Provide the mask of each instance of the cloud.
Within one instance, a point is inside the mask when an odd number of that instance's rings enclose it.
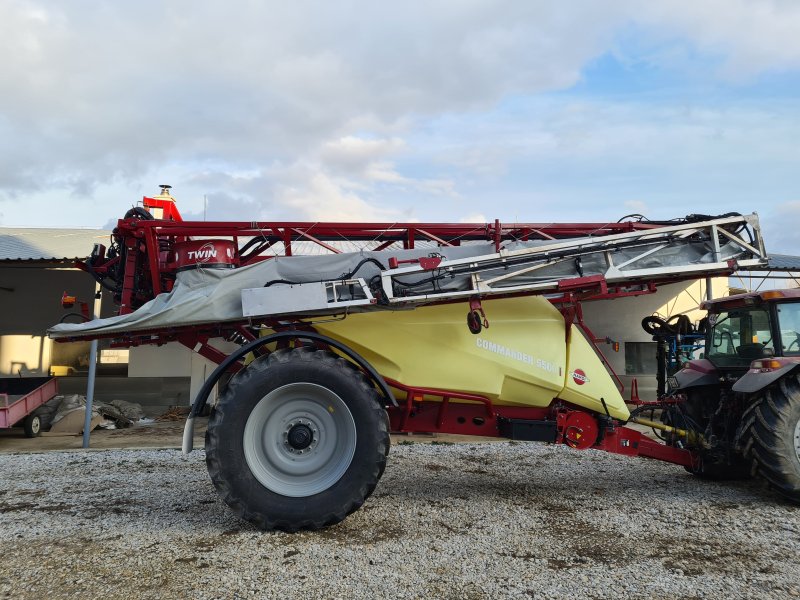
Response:
[[[789,254],[800,256],[800,240],[797,233],[797,227],[800,222],[800,199],[779,204],[773,208],[767,210],[761,219],[762,227],[768,253]]]
[[[674,0],[670,2],[651,2],[641,5],[640,21],[650,26],[651,30],[660,25],[661,31],[659,37],[682,35],[700,52],[718,56],[721,64],[718,74],[734,80],[745,80],[764,72],[792,70],[800,67],[800,37],[796,34],[800,28],[800,4],[793,0],[705,0],[701,2],[690,0]]]
[[[629,200],[624,202],[624,206],[626,210],[632,211],[637,214],[645,214],[648,212],[648,208],[647,204],[641,201],[635,200]]]
[[[49,203],[66,197],[89,211],[54,208],[43,213],[93,218],[91,207],[117,211],[131,201],[108,199],[109,194],[151,190],[166,173],[191,214],[200,214],[202,194],[209,197],[209,213],[241,218],[330,214],[382,216],[453,215],[502,208],[480,188],[490,181],[523,212],[540,190],[502,189],[518,181],[521,162],[538,161],[552,170],[555,159],[568,166],[556,175],[571,184],[570,169],[605,166],[604,157],[623,157],[629,173],[658,161],[685,166],[708,151],[721,151],[724,163],[738,153],[740,163],[754,140],[772,156],[788,149],[790,138],[756,111],[726,114],[721,110],[681,117],[682,106],[618,106],[563,97],[537,115],[516,113],[513,104],[568,90],[581,81],[588,64],[610,51],[642,57],[665,69],[712,68],[710,75],[739,81],[800,66],[800,6],[787,0],[647,3],[633,2],[464,1],[380,3],[353,0],[281,4],[237,0],[221,5],[188,1],[109,3],[101,8],[52,0],[7,0],[0,4],[0,203],[7,219],[17,219],[31,197]],[[779,139],[770,151],[765,141],[773,132]],[[767,125],[761,138],[755,131],[755,120]],[[634,189],[623,197],[644,198]]]
[[[710,214],[761,211],[765,203],[790,201],[795,195],[794,182],[800,161],[795,149],[800,130],[795,103],[771,98],[742,99],[721,106],[677,105],[670,99],[574,99],[560,95],[533,98],[517,102],[512,113],[502,108],[482,114],[479,128],[472,128],[470,120],[439,123],[436,139],[408,139],[409,146],[426,147],[426,154],[417,160],[434,165],[457,182],[464,212],[479,212],[506,220],[561,221],[604,220],[637,211],[653,219],[667,219],[695,212]],[[492,169],[478,170],[480,164],[490,164]]]
[[[394,155],[405,149],[405,142],[401,138],[395,137],[381,139],[360,137],[349,135],[323,143],[320,153],[320,157],[323,162],[331,166],[336,167],[343,171],[355,174],[364,174],[370,166],[386,157]]]
[[[220,191],[216,191],[204,198],[203,210],[182,210],[178,199],[179,209],[184,220],[211,221],[259,220],[268,218],[268,207],[255,202],[249,197],[227,193]]]
[[[289,207],[294,209],[306,219],[314,221],[351,221],[372,222],[395,221],[400,220],[400,212],[394,209],[383,209],[372,206],[366,202],[356,194],[348,191],[342,186],[323,174],[312,175],[308,188],[300,189],[289,187],[280,188],[278,195],[279,201]]]
[[[221,6],[154,2],[112,4],[101,10],[89,10],[77,3],[8,1],[0,5],[0,103],[3,139],[16,141],[0,147],[0,162],[8,165],[0,184],[6,191],[69,184],[72,178],[106,181],[115,176],[133,178],[155,164],[176,160],[225,160],[248,164],[301,155],[338,134],[346,142],[356,123],[382,135],[410,116],[490,106],[507,92],[559,89],[576,81],[582,64],[601,49],[591,35],[564,48],[554,37],[560,32],[571,38],[589,23],[590,14],[565,22],[559,9],[509,2],[490,7],[477,2],[461,4],[455,16],[451,5],[428,6],[422,20],[416,4],[389,6],[352,2],[349,7],[322,3],[304,8],[241,2]]]
[[[471,213],[459,218],[458,223],[485,223],[489,221],[484,214],[480,213]]]

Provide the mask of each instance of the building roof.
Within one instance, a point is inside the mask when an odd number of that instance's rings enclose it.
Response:
[[[87,259],[95,243],[101,243],[108,246],[111,232],[107,230],[93,229],[39,228],[18,228],[0,227],[0,262],[41,261],[54,262],[68,262]],[[299,240],[292,243],[293,255],[324,255],[332,253],[318,244],[310,241]],[[342,240],[324,242],[342,252],[357,252],[375,247],[379,243]],[[264,252],[265,256],[276,255],[281,257],[284,253],[283,244],[276,244]],[[417,240],[417,247],[436,249],[436,243]],[[402,248],[402,242],[396,242],[391,248]],[[245,242],[250,238],[241,238],[240,242]]]
[[[69,262],[79,259],[84,259],[88,257],[96,243],[108,244],[111,231],[98,229],[35,228],[22,228],[0,227],[0,262],[38,261],[57,262]]]
[[[800,256],[776,254],[770,254],[769,257],[768,268],[773,270],[792,271],[800,271]]]

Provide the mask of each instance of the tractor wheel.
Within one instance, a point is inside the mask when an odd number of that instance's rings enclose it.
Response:
[[[795,374],[786,377],[776,385],[771,387],[744,413],[742,438],[744,455],[752,461],[755,472],[779,493],[795,503],[800,503],[800,378]]]
[[[239,516],[264,530],[318,529],[339,522],[361,506],[374,489],[385,467],[389,447],[388,420],[377,393],[362,374],[347,361],[328,352],[300,348],[277,351],[256,360],[232,379],[211,415],[206,435],[206,462],[211,479],[223,499]]]
[[[30,438],[34,438],[38,436],[42,428],[41,419],[39,415],[32,414],[25,417],[23,424],[24,432],[26,437]]]

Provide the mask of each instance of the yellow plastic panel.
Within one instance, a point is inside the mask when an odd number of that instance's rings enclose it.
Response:
[[[602,414],[605,412],[600,399],[604,399],[610,415],[626,421],[630,414],[616,385],[593,348],[577,327],[573,325],[571,331],[569,348],[568,367],[566,379],[566,386],[559,396],[563,400],[588,408]]]
[[[411,386],[428,387],[483,395],[501,404],[547,406],[563,387],[566,368],[566,351],[564,322],[559,312],[543,297],[527,297],[484,300],[483,307],[490,325],[475,336],[468,330],[466,322],[468,303],[459,303],[422,307],[409,311],[384,311],[350,315],[343,321],[315,324],[316,329],[343,342],[364,356],[383,375]]]

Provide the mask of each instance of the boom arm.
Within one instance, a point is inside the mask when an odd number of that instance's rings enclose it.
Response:
[[[364,279],[334,280],[294,284],[286,282],[243,291],[244,315],[248,317],[269,316],[290,313],[336,314],[355,306],[407,307],[462,298],[517,294],[546,294],[566,291],[592,293],[596,296],[609,295],[609,287],[621,290],[635,286],[729,274],[738,268],[753,267],[767,262],[756,215],[721,218],[699,223],[688,223],[644,231],[579,238],[533,245],[511,244],[493,253],[451,259],[445,249],[435,254],[405,261],[409,266],[401,265],[400,261],[389,259],[391,268],[380,271],[380,286],[368,284]],[[351,294],[341,294],[341,288],[361,288]],[[381,294],[382,303],[376,303],[372,295]]]
[[[463,299],[477,302],[482,296],[567,294],[584,300],[653,292],[656,284],[730,273],[737,268],[767,262],[756,214],[658,226],[648,223],[529,225],[509,228],[499,225],[405,225],[365,224],[285,224],[265,230],[255,223],[200,223],[129,218],[122,221],[115,233],[116,251],[98,250],[84,267],[100,278],[112,278],[121,310],[118,317],[81,324],[62,324],[49,330],[52,337],[73,339],[140,335],[136,343],[164,343],[184,329],[205,331],[207,338],[236,332],[249,321],[274,325],[280,319],[344,314],[353,310],[395,309]],[[329,248],[327,256],[270,256],[264,253],[279,233],[287,236],[283,249],[287,255],[298,248],[289,239],[296,235],[314,245]],[[368,249],[347,253],[331,237],[347,230]],[[428,241],[427,248],[413,248],[421,230]],[[535,241],[516,241],[516,235],[537,236]],[[377,240],[363,241],[380,227]],[[138,332],[157,333],[158,337],[144,338]],[[215,269],[205,261],[215,255]],[[227,254],[224,261],[216,254]]]

